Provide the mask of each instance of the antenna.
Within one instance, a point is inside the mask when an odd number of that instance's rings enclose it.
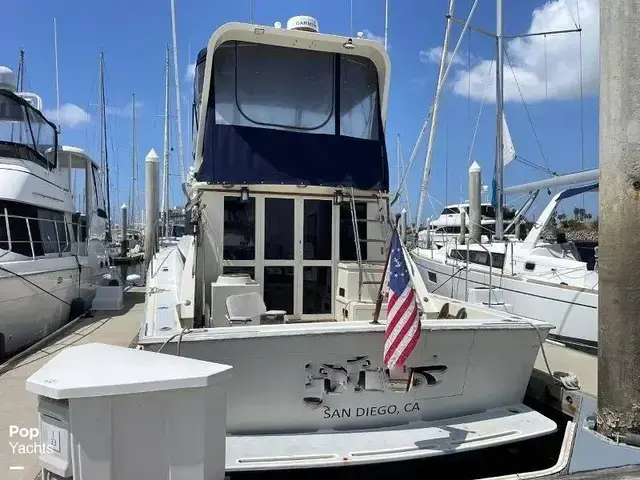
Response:
[[[178,58],[176,34],[175,5],[175,0],[171,0],[171,15],[172,31],[173,53],[174,74],[174,78],[176,98],[176,108],[178,132],[178,153],[180,164],[180,172],[181,184],[185,184],[185,170],[183,146],[182,123],[181,106],[180,87],[178,67]]]
[[[60,132],[60,106],[59,85],[58,62],[58,57],[57,34],[57,20],[54,16],[54,49],[55,71],[55,80],[56,100],[57,122],[58,132]]]
[[[350,31],[349,33],[351,37],[353,34],[353,0],[350,0]]]
[[[18,73],[18,77],[16,85],[18,92],[23,92],[24,90],[25,63],[24,58],[25,53],[23,49],[20,49],[19,56]]]
[[[388,30],[388,0],[385,0],[385,17],[384,38],[384,46],[385,50],[387,50]]]

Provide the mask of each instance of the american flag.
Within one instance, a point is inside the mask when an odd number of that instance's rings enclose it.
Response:
[[[387,366],[402,366],[419,340],[421,327],[417,309],[415,294],[408,271],[398,233],[394,232],[389,259],[389,293],[387,311],[387,322],[385,334],[384,361]]]

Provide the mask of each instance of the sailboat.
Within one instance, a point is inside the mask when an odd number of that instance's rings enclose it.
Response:
[[[491,205],[480,205],[479,188],[474,189],[478,194],[466,204],[453,206],[442,212],[449,217],[419,234],[418,244],[411,253],[429,290],[451,297],[521,315],[527,315],[553,324],[555,328],[551,336],[571,346],[592,351],[597,347],[597,289],[598,281],[597,264],[589,265],[581,256],[575,245],[560,233],[550,238],[544,238],[544,233],[553,223],[554,215],[561,201],[583,193],[597,190],[597,170],[555,177],[548,180],[503,189],[503,169],[516,155],[503,112],[503,73],[502,26],[499,15],[497,40],[498,52],[496,73],[497,97],[496,161],[494,175],[494,200]],[[573,184],[579,185],[554,195],[528,234],[519,229],[519,222],[535,200],[540,190]],[[507,219],[503,205],[504,194],[529,193],[530,197],[520,210]],[[450,218],[458,230],[439,233],[438,228]],[[420,212],[428,181],[428,158],[421,194]],[[480,168],[475,162],[469,169],[470,174],[480,175]],[[441,64],[441,73],[447,55],[443,53]],[[470,227],[467,231],[464,218],[470,219]],[[490,214],[491,222],[486,222],[485,211]],[[433,122],[430,139],[434,136],[435,122]],[[474,203],[479,215],[474,219]],[[497,0],[500,12],[502,0]],[[445,39],[444,53],[448,46]]]
[[[286,28],[231,22],[216,30],[198,57],[194,82],[195,116],[195,158],[185,188],[189,198],[185,208],[192,232],[157,253],[149,265],[145,308],[138,343],[144,349],[232,365],[235,373],[228,393],[226,471],[294,469],[379,463],[450,454],[544,436],[556,431],[556,423],[522,403],[536,355],[551,325],[429,294],[405,248],[395,247],[393,263],[404,257],[420,314],[420,336],[401,369],[389,368],[383,357],[388,304],[383,295],[387,257],[396,226],[389,212],[389,171],[385,139],[390,60],[382,44],[361,38],[322,34],[314,17],[291,17]]]

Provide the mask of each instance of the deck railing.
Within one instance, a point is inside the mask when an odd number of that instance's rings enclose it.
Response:
[[[73,255],[87,255],[87,241],[78,241],[77,233],[84,227],[82,223],[68,222],[65,217],[61,220],[15,215],[8,214],[7,209],[3,207],[0,211],[0,250],[4,250],[35,259],[45,257]],[[34,229],[38,229],[40,240],[34,240]],[[42,224],[50,226],[41,229]],[[27,245],[27,248],[20,248],[20,245]],[[51,222],[54,228],[50,227]],[[21,233],[16,232],[20,229]]]

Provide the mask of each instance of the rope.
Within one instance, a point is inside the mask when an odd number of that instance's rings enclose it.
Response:
[[[504,53],[506,57],[519,93],[521,99],[530,124],[532,128],[533,133],[538,146],[542,157],[548,169],[550,170],[549,163],[545,155],[540,141],[538,136],[530,113],[526,102],[524,99],[521,88],[518,81],[507,51],[505,49]]]
[[[492,60],[490,64],[485,85],[479,111],[474,130],[471,142],[469,149],[467,163],[467,170],[471,164],[471,159],[478,129],[480,120],[482,113],[485,101],[487,90],[489,85],[491,81],[491,74],[495,58],[495,51]]]
[[[450,280],[453,278],[460,272],[466,268],[466,264],[465,266],[461,267],[455,272],[451,275],[443,282],[439,285],[433,290],[432,289],[431,293],[435,293],[440,287],[444,285]]]
[[[540,335],[538,328],[530,322],[524,321],[533,327],[538,337],[541,350],[546,367],[549,374],[557,383],[561,385],[567,390],[575,391],[581,388],[578,376],[572,372],[568,372],[556,371],[552,373],[549,364],[544,347],[544,343]]]
[[[557,172],[551,170],[537,164],[518,155],[517,154],[515,158],[514,159],[525,165],[539,170],[548,174],[552,176],[558,176]]]
[[[179,337],[178,341],[177,350],[177,354],[179,357],[180,353],[180,347],[183,336],[185,334],[191,333],[192,331],[191,329],[185,327],[185,328],[181,329],[180,332],[174,334],[167,339],[160,347],[157,351],[156,353],[160,353],[164,348],[167,344],[177,337]]]
[[[0,266],[0,271],[4,271],[17,277],[21,279],[35,287],[45,293],[65,304],[71,308],[71,304],[60,298],[33,282],[28,279],[22,275],[12,271]]]
[[[570,8],[567,2],[567,0],[563,0],[563,4],[564,3],[573,22],[576,29],[577,29],[581,28],[579,26],[580,19],[579,21],[579,10],[578,1],[576,0],[576,5],[578,8],[578,21],[577,23]]]

